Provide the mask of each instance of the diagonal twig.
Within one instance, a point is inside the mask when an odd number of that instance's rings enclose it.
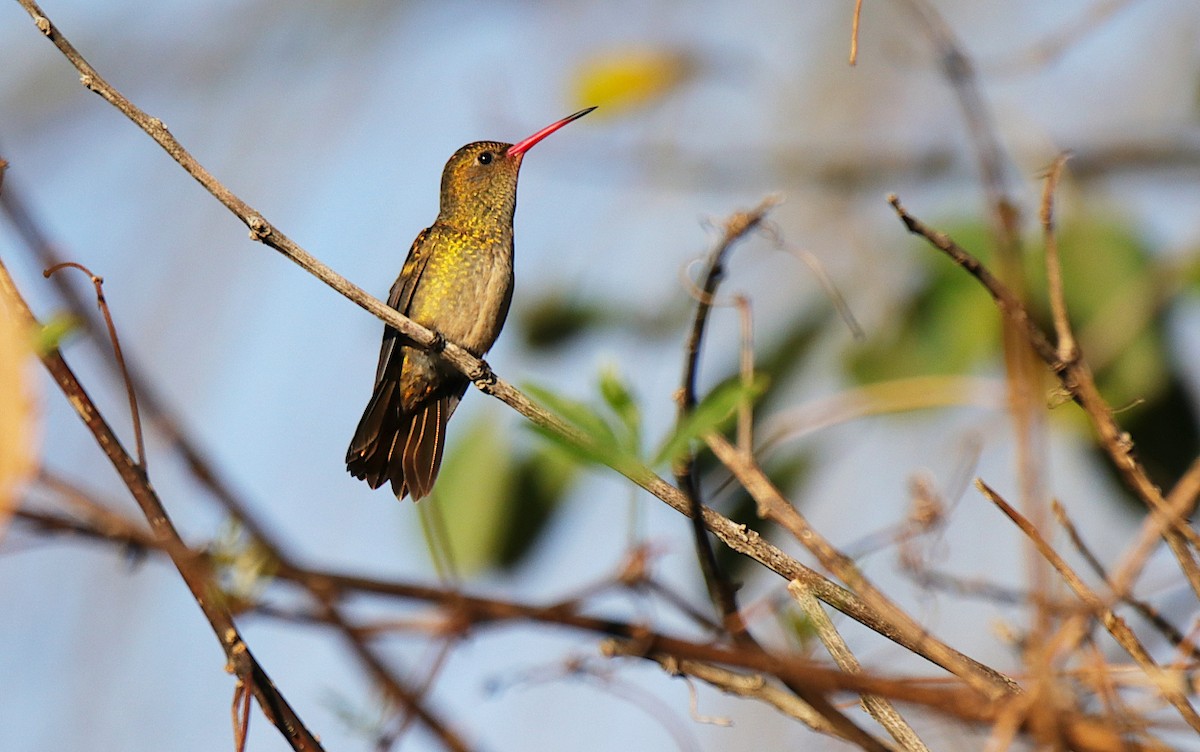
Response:
[[[1168,702],[1176,708],[1186,723],[1200,733],[1200,716],[1190,704],[1183,689],[1183,681],[1177,677],[1173,677],[1155,662],[1137,636],[1119,616],[1099,597],[1049,544],[1034,525],[981,480],[976,479],[976,487],[1029,538],[1039,552],[1059,574],[1072,591],[1086,604],[1118,643],[1146,674]]]
[[[1077,358],[1079,354],[1066,309],[1060,255],[1058,246],[1054,212],[1054,196],[1061,174],[1070,155],[1062,154],[1055,159],[1047,173],[1039,215],[1042,226],[1045,246],[1045,260],[1049,301],[1058,345],[1058,359],[1064,362],[1069,362]]]
[[[788,585],[789,591],[815,629],[818,637],[840,669],[848,673],[862,673],[861,665],[837,630],[819,602],[801,583],[794,581]],[[907,752],[929,752],[928,748],[912,728],[899,713],[888,699],[876,695],[864,693],[860,696],[863,707],[893,738]]]
[[[718,434],[709,434],[705,440],[721,462],[732,472],[758,505],[759,515],[780,525],[789,532],[819,560],[825,568],[833,573],[907,639],[925,646],[921,654],[952,673],[986,696],[996,698],[1020,692],[1020,686],[1010,678],[985,666],[941,643],[868,580],[855,563],[822,537],[780,492],[758,466],[753,456],[738,450]]]
[[[1134,596],[1126,589],[1119,590],[1114,586],[1114,581],[1097,555],[1087,543],[1061,503],[1055,499],[1052,503],[1052,510],[1058,522],[1067,534],[1073,546],[1091,570],[1113,590],[1113,600],[1126,604],[1132,608],[1153,626],[1180,651],[1187,654],[1194,660],[1200,660],[1200,649],[1186,641],[1184,635],[1157,610],[1148,603]]]

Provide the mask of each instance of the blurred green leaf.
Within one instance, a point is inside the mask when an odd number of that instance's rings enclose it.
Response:
[[[1200,293],[1200,255],[1193,255],[1177,267],[1168,269],[1167,273],[1178,279],[1183,289],[1193,294]]]
[[[604,401],[620,422],[626,435],[626,447],[633,455],[640,455],[641,447],[641,416],[640,409],[633,394],[621,375],[613,368],[606,368],[601,372],[599,388]]]
[[[511,514],[506,518],[505,533],[500,542],[496,563],[501,568],[510,569],[520,564],[541,538],[579,474],[579,465],[557,448],[547,444],[538,444],[530,454],[519,459],[514,473],[511,494]]]
[[[426,502],[436,504],[448,530],[449,554],[461,574],[469,575],[498,563],[507,518],[512,514],[513,498],[512,492],[515,461],[509,444],[501,439],[500,422],[495,415],[484,414],[461,430],[446,454],[432,498]]]
[[[883,380],[921,375],[961,373],[967,371],[981,359],[996,352],[999,341],[999,325],[996,311],[989,297],[969,275],[939,254],[923,250],[922,264],[924,278],[919,287],[890,319],[891,328],[850,351],[847,365],[850,376],[858,383],[872,383]],[[987,235],[987,228],[979,225],[954,227],[949,234],[965,248],[977,253]]]
[[[519,329],[527,346],[536,350],[546,350],[566,345],[589,331],[607,323],[610,315],[603,307],[586,301],[576,295],[570,295],[560,291],[553,291],[522,307],[519,313]]]
[[[234,518],[228,518],[223,523],[218,533],[208,546],[208,552],[217,568],[218,576],[217,588],[210,595],[222,598],[227,607],[237,612],[257,602],[278,570],[278,563],[273,554],[256,539],[247,533],[243,526]]]
[[[1134,437],[1140,457],[1160,484],[1169,488],[1200,450],[1200,428],[1190,396],[1180,387],[1183,377],[1170,354],[1165,312],[1171,295],[1182,287],[1200,284],[1200,262],[1185,263],[1170,275],[1164,262],[1157,262],[1131,227],[1108,216],[1059,216],[1058,241],[1063,272],[1063,291],[1070,322],[1103,396],[1119,412],[1118,419]],[[919,288],[892,318],[893,327],[849,355],[847,369],[858,382],[873,383],[902,376],[967,372],[986,359],[999,360],[1000,316],[992,300],[971,276],[934,251],[921,248],[927,268]],[[1042,238],[1038,234],[1030,238],[1024,260],[1030,312],[1052,339]],[[988,263],[988,229],[979,223],[947,228],[948,233],[962,246]],[[1056,414],[1091,437],[1086,416],[1076,410],[1060,410]]]
[[[33,346],[34,351],[40,355],[44,355],[55,349],[60,347],[64,340],[78,328],[79,322],[69,314],[61,312],[57,312],[34,333]]]
[[[1069,316],[1084,353],[1096,375],[1097,383],[1107,400],[1116,407],[1139,399],[1151,400],[1166,387],[1172,368],[1166,357],[1164,323],[1153,265],[1147,250],[1129,229],[1111,221],[1078,219],[1065,224],[1059,235],[1063,272],[1063,289]],[[1046,300],[1044,276],[1039,274],[1035,300]],[[1047,306],[1043,303],[1038,306],[1043,311]]]
[[[539,541],[577,475],[574,465],[556,451],[545,446],[535,447],[530,454],[519,455],[501,420],[493,414],[485,414],[470,424],[449,449],[431,502],[438,505],[448,533],[450,553],[460,573],[468,575],[493,567],[508,569],[520,564]]]
[[[630,448],[628,437],[624,440],[619,438],[613,426],[594,408],[586,403],[568,398],[536,385],[526,385],[525,390],[538,400],[542,405],[584,436],[586,441],[584,445],[577,444],[539,426],[534,426],[534,430],[579,460],[620,469],[641,464],[639,458]]]
[[[817,629],[807,614],[797,606],[791,605],[778,612],[778,620],[785,634],[789,636],[799,650],[806,651],[811,647],[813,641],[817,636]]]
[[[663,442],[650,464],[654,468],[665,462],[672,462],[686,454],[693,442],[701,439],[704,435],[720,430],[733,420],[740,405],[752,402],[766,390],[767,380],[764,374],[759,373],[751,384],[743,384],[740,378],[728,380],[714,388],[689,414]]]

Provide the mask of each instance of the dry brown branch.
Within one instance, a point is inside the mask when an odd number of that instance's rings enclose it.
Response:
[[[1135,597],[1127,590],[1118,590],[1113,584],[1113,580],[1098,557],[1085,540],[1061,503],[1056,500],[1052,502],[1052,510],[1057,520],[1067,534],[1073,546],[1091,570],[1106,583],[1112,591],[1114,600],[1126,604],[1132,608],[1182,652],[1189,655],[1195,660],[1200,660],[1200,649],[1186,642],[1182,633],[1156,610],[1146,602]],[[1158,540],[1158,535],[1153,540]]]
[[[862,672],[861,665],[853,654],[817,599],[812,596],[799,581],[793,581],[787,587],[815,629],[818,637],[838,667],[845,672],[855,674]],[[887,699],[872,694],[863,694],[860,699],[863,707],[892,737],[907,752],[928,752],[928,749],[917,734]]]
[[[990,112],[983,97],[973,63],[936,7],[927,0],[901,0],[917,21],[933,47],[941,73],[950,85],[956,97],[977,162],[989,212],[1001,255],[1014,261],[1019,248],[1019,208],[1008,194],[1006,175],[1007,161]]]
[[[1021,691],[1019,685],[1010,678],[981,664],[938,641],[869,581],[852,561],[821,536],[779,491],[762,471],[753,456],[739,451],[720,435],[710,434],[705,439],[718,458],[733,474],[756,502],[759,516],[778,524],[788,531],[818,559],[822,565],[840,579],[906,640],[923,647],[920,654],[954,674],[985,696],[995,699]]]
[[[1153,550],[1172,524],[1186,524],[1196,507],[1197,501],[1200,497],[1200,457],[1190,465],[1166,498],[1167,516],[1148,515],[1142,524],[1141,529],[1113,574],[1111,582],[1114,594],[1118,596],[1130,592],[1141,573]]]
[[[460,634],[465,628],[476,629],[520,620],[563,626],[618,638],[622,654],[654,656],[659,651],[675,660],[691,660],[743,669],[760,674],[809,684],[814,690],[829,692],[841,690],[881,695],[895,700],[924,705],[952,717],[975,723],[996,723],[1003,709],[1013,707],[1010,701],[994,704],[965,688],[911,677],[891,679],[868,674],[850,675],[802,660],[750,650],[729,648],[677,639],[656,633],[643,626],[580,614],[583,605],[573,600],[542,606],[472,596],[456,591],[408,583],[321,572],[283,572],[277,573],[278,578],[300,584],[307,578],[314,586],[346,593],[358,593],[431,603],[446,610],[440,622],[447,626],[431,630],[437,635]],[[78,534],[111,544],[144,543],[151,550],[157,551],[153,540],[144,541],[137,525],[129,524],[117,530],[100,531],[90,522],[69,519],[60,515],[22,509],[16,518],[45,531]],[[1116,750],[1166,750],[1153,742],[1126,745],[1101,720],[1066,711],[1058,718],[1074,749],[1103,751]],[[257,606],[254,611],[270,617],[333,626],[319,613],[290,612]],[[354,627],[363,634],[381,631],[364,624]],[[1020,712],[1013,717],[1021,731]],[[418,622],[417,628],[426,629],[428,622]]]
[[[1024,533],[1070,588],[1089,608],[1114,639],[1146,674],[1154,686],[1178,711],[1186,723],[1200,733],[1200,716],[1190,704],[1183,688],[1185,683],[1180,676],[1173,676],[1155,662],[1141,642],[1120,616],[1116,614],[1103,601],[1054,550],[1032,523],[1007,503],[1004,499],[981,480],[976,480],[976,487],[1011,520]]]
[[[860,23],[862,7],[862,0],[856,0],[852,20],[852,25],[849,58],[849,64],[853,67],[857,62],[859,35]]]
[[[606,649],[616,654],[653,660],[661,664],[665,661],[693,660],[711,664],[740,668],[802,683],[814,690],[826,693],[841,690],[872,694],[935,708],[972,723],[993,724],[1004,718],[1011,718],[1017,730],[1026,733],[1034,732],[1021,710],[1028,701],[1028,695],[1007,695],[999,700],[989,699],[965,686],[943,687],[944,682],[924,682],[913,677],[888,678],[863,674],[847,674],[812,662],[708,645],[701,645],[674,640],[627,640],[616,640],[605,643]],[[1166,752],[1171,748],[1154,740],[1134,741],[1111,728],[1106,720],[1089,716],[1065,707],[1057,714],[1057,739],[1065,748],[1081,752]]]
[[[1047,172],[1039,215],[1042,225],[1045,248],[1045,261],[1047,276],[1048,294],[1058,345],[1058,359],[1063,362],[1071,362],[1079,356],[1078,350],[1067,313],[1065,299],[1060,258],[1054,216],[1054,196],[1061,174],[1069,155],[1061,154],[1053,163]]]
[[[253,693],[247,690],[246,684],[239,678],[235,685],[231,710],[235,742],[234,746],[235,752],[245,752],[248,735],[250,716],[250,703]]]
[[[762,674],[744,674],[699,661],[675,658],[659,654],[646,657],[660,665],[669,675],[695,677],[730,695],[759,700],[771,705],[787,715],[798,720],[819,733],[842,738],[825,718],[793,693],[785,691],[774,685]],[[621,656],[642,657],[630,651],[631,643],[614,640],[601,642],[600,649],[603,654],[610,657]]]
[[[1160,490],[1155,486],[1134,454],[1132,438],[1120,429],[1113,416],[1113,410],[1100,395],[1090,368],[1082,357],[1068,362],[1060,360],[1057,351],[1020,301],[979,260],[962,248],[947,235],[930,228],[907,212],[893,193],[888,199],[909,232],[923,237],[977,279],[993,298],[1001,314],[1023,331],[1033,349],[1059,380],[1062,386],[1083,409],[1091,422],[1102,446],[1125,483],[1149,509],[1151,515],[1163,523],[1163,536],[1175,555],[1194,593],[1200,596],[1200,568],[1187,544],[1197,544],[1197,533],[1184,521],[1173,515]]]

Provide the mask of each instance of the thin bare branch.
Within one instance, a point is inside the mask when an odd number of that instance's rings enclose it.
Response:
[[[250,703],[253,696],[252,692],[248,691],[246,684],[239,678],[235,685],[231,710],[235,742],[234,746],[235,752],[245,752],[248,736],[250,717]]]
[[[1058,359],[1063,362],[1070,362],[1078,358],[1079,354],[1066,309],[1061,266],[1054,216],[1054,196],[1061,174],[1069,155],[1063,154],[1057,157],[1047,172],[1039,215],[1042,224],[1045,248],[1045,262],[1047,274],[1048,294],[1058,345]]]
[[[1008,695],[999,699],[989,699],[965,686],[943,687],[944,682],[923,682],[912,677],[897,679],[861,674],[849,674],[809,661],[764,654],[745,650],[669,640],[647,640],[612,640],[601,645],[606,654],[645,658],[656,662],[689,660],[749,670],[799,682],[818,692],[846,691],[874,694],[897,700],[941,709],[967,721],[990,725],[1028,702],[1028,695]],[[1153,740],[1141,742],[1131,740],[1109,727],[1105,719],[1089,716],[1064,708],[1058,717],[1058,741],[1078,752],[1167,752],[1171,747]],[[1013,715],[1016,731],[1032,732],[1023,713]]]
[[[929,707],[943,713],[975,723],[994,723],[1002,709],[1010,706],[1009,701],[992,702],[965,688],[909,677],[892,679],[864,674],[851,676],[810,662],[743,649],[727,649],[708,644],[691,642],[656,633],[643,626],[579,614],[581,606],[573,600],[542,606],[471,596],[460,592],[410,583],[378,580],[326,572],[297,572],[284,570],[277,573],[280,578],[301,584],[307,578],[316,587],[332,591],[375,595],[436,604],[446,609],[445,621],[477,628],[519,620],[555,624],[619,638],[619,654],[654,657],[658,651],[679,660],[692,660],[735,667],[796,682],[809,682],[815,691],[831,692],[841,690],[874,694]],[[1059,718],[1075,749],[1099,752],[1165,751],[1167,747],[1153,742],[1133,743],[1115,734],[1100,720],[1066,712]],[[141,541],[136,532],[127,539],[117,530],[101,531],[91,524],[49,513],[18,510],[17,519],[47,531],[61,531],[84,535],[113,544]],[[275,618],[332,626],[323,615],[285,611],[259,606],[254,612]],[[384,632],[369,625],[357,625],[354,629],[364,633]],[[153,541],[148,542],[147,549],[157,551]]]
[[[1019,208],[1009,196],[1005,152],[997,134],[993,119],[982,94],[973,63],[943,17],[929,0],[902,0],[932,44],[942,74],[950,85],[956,97],[978,165],[980,177],[1001,255],[1013,261],[1019,249]]]
[[[758,466],[753,457],[739,451],[718,434],[711,434],[705,439],[718,458],[734,475],[757,503],[759,516],[779,524],[790,533],[826,567],[862,598],[877,614],[907,640],[923,646],[920,654],[959,677],[973,688],[991,698],[998,698],[1021,691],[1020,686],[1010,678],[979,663],[939,641],[870,582],[853,561],[839,551],[813,528],[801,514],[789,503]]]
[[[1167,511],[1166,516],[1150,514],[1146,517],[1138,534],[1125,555],[1120,558],[1121,563],[1113,573],[1112,586],[1115,594],[1129,593],[1137,580],[1157,543],[1173,525],[1186,525],[1200,498],[1200,457],[1192,462],[1166,499]]]
[[[1175,555],[1193,591],[1200,597],[1200,569],[1188,545],[1200,543],[1200,536],[1183,520],[1172,514],[1160,490],[1155,486],[1134,454],[1132,438],[1120,429],[1114,418],[1112,409],[1100,395],[1090,368],[1081,357],[1068,362],[1059,359],[1057,350],[1015,295],[978,260],[945,234],[932,229],[908,213],[894,194],[887,199],[909,232],[923,237],[977,279],[993,298],[1001,314],[1023,331],[1033,349],[1088,416],[1103,448],[1125,483],[1150,510],[1151,515],[1164,521],[1163,536]]]
[[[1112,588],[1114,598],[1134,609],[1176,647],[1194,660],[1200,661],[1200,649],[1186,642],[1183,634],[1154,608],[1144,601],[1133,596],[1130,592],[1117,590],[1103,563],[1087,543],[1061,503],[1054,499],[1052,503],[1052,510],[1056,518],[1067,534],[1072,544],[1092,571]]]
[[[50,278],[58,271],[64,268],[74,268],[89,276],[95,288],[96,302],[105,322],[113,351],[114,357],[126,389],[135,441],[139,467],[144,473],[148,472],[142,426],[136,393],[128,371],[114,323],[103,290],[103,278],[95,274],[85,266],[77,262],[62,262],[45,269],[43,273],[46,278]]]
[[[1200,733],[1200,716],[1190,704],[1184,690],[1185,682],[1181,676],[1174,676],[1155,662],[1141,642],[1120,616],[1116,615],[1050,545],[1032,523],[1017,511],[981,480],[976,479],[976,487],[1029,538],[1039,552],[1051,565],[1070,588],[1092,611],[1117,642],[1147,675],[1155,688],[1176,708],[1186,723]]]
[[[857,63],[860,23],[862,7],[862,0],[856,0],[853,13],[849,59],[849,63],[852,67]]]
[[[856,674],[863,672],[861,666],[817,599],[798,580],[788,584],[788,589],[814,627],[818,637],[839,668],[847,673]],[[863,694],[860,699],[864,708],[892,737],[906,752],[928,752],[928,748],[913,729],[904,719],[889,700],[872,694]]]
[[[798,720],[817,732],[842,738],[825,718],[793,693],[785,691],[774,685],[763,674],[747,674],[733,671],[708,663],[656,654],[647,657],[657,663],[670,675],[695,677],[730,695],[760,700],[775,707],[787,715]],[[613,641],[601,644],[601,651],[608,655],[628,655],[629,644]]]

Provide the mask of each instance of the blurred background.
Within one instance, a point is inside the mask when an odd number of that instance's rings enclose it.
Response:
[[[779,193],[769,227],[734,250],[701,365],[705,391],[736,371],[740,338],[735,293],[752,300],[756,359],[770,382],[755,418],[764,464],[809,518],[924,624],[960,650],[1004,670],[1020,664],[1008,635],[1027,626],[1021,608],[946,591],[898,562],[895,531],[908,518],[917,477],[948,502],[945,525],[916,543],[925,571],[1014,588],[1026,587],[1020,540],[968,485],[976,474],[1014,496],[1018,487],[995,308],[970,279],[906,234],[885,199],[888,193],[986,259],[993,252],[978,157],[931,21],[907,1],[865,3],[856,66],[848,65],[853,3],[473,2],[44,2],[43,10],[113,86],[165,123],[201,163],[290,237],[364,289],[384,299],[415,234],[435,218],[441,167],[456,147],[479,138],[512,142],[587,104],[602,108],[542,143],[524,161],[516,220],[517,284],[510,323],[487,359],[501,377],[612,413],[599,385],[617,385],[638,408],[636,422],[613,420],[630,444],[649,453],[670,432],[698,259],[716,243],[723,218]],[[62,255],[101,274],[124,349],[262,522],[305,564],[409,581],[438,583],[417,507],[349,478],[342,459],[374,378],[381,324],[277,254],[249,241],[244,227],[114,108],[92,94],[16,3],[0,4],[0,155],[11,163],[4,181]],[[1105,395],[1166,487],[1197,454],[1196,399],[1200,373],[1200,9],[1190,0],[931,1],[973,67],[1002,155],[1004,188],[1017,205],[1033,278],[1042,260],[1037,214],[1043,172],[1062,150],[1071,152],[1058,197],[1068,301]],[[0,749],[228,749],[231,680],[208,626],[170,566],[106,546],[46,535],[13,522],[0,538]],[[574,462],[500,403],[470,392],[451,425],[447,458],[436,496],[465,591],[546,603],[612,577],[634,545],[649,545],[656,577],[692,603],[706,607],[686,520],[608,470]],[[731,727],[695,722],[686,684],[646,664],[600,660],[595,636],[518,623],[479,629],[454,644],[430,689],[431,704],[480,749],[762,749],[802,743],[837,748],[765,708],[700,687],[696,714],[733,720]],[[248,612],[240,620],[247,640],[276,683],[330,750],[374,749],[390,715],[360,668],[327,629]],[[1080,416],[1051,409],[1044,467],[1046,494],[1062,500],[1097,551],[1117,553],[1142,516],[1106,471]],[[241,534],[154,429],[147,432],[150,477],[188,541],[231,552],[231,588],[252,599],[264,586],[240,555]],[[32,371],[38,463],[124,511],[136,511],[117,477],[52,382]],[[124,388],[104,363],[111,354],[68,331],[64,354],[130,447]],[[804,642],[787,624],[784,581],[742,565],[743,601],[763,605],[753,627],[770,644]],[[0,225],[0,255],[44,321],[64,306],[7,217]],[[387,659],[415,682],[429,675],[442,643],[402,629],[380,642]],[[1141,592],[1185,628],[1193,616],[1170,565],[1144,575]],[[621,593],[594,601],[593,612],[696,631],[679,617]],[[863,629],[846,630],[866,666],[929,670]],[[754,523],[753,509],[706,463],[706,498],[727,514]],[[425,609],[363,602],[358,615],[419,622]],[[255,710],[249,749],[285,750],[286,744]],[[955,725],[929,720],[924,731],[934,748],[964,744]],[[865,335],[859,340],[812,265],[831,280]],[[440,748],[416,727],[395,748]],[[51,504],[45,482],[31,482],[21,500]],[[284,610],[294,601],[273,590],[269,600]],[[865,399],[866,384],[890,387]]]

